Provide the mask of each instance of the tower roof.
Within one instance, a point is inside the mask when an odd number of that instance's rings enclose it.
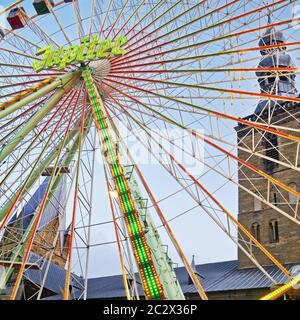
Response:
[[[263,46],[275,44],[284,43],[286,42],[286,40],[283,34],[283,32],[279,31],[278,31],[273,27],[269,28],[268,28],[264,34],[262,36],[259,41],[259,46]]]
[[[282,71],[284,72],[279,71],[265,70],[259,71],[260,68],[268,69],[275,69],[280,67],[293,68],[294,66],[291,56],[286,51],[284,44],[286,40],[282,31],[278,31],[273,27],[269,27],[261,37],[259,43],[261,56],[263,56],[259,63],[256,74],[262,93],[270,94],[279,96],[283,96],[282,101],[275,101],[265,99],[260,101],[255,111],[255,114],[260,114],[266,109],[273,109],[277,106],[282,106],[286,105],[286,101],[284,97],[297,97],[297,91],[295,83],[295,74],[292,70],[288,72]],[[263,48],[266,46],[273,45],[276,44],[283,44],[283,46],[271,48]],[[269,23],[271,23],[270,16],[269,17]]]

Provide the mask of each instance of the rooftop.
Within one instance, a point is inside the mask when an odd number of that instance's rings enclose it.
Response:
[[[204,279],[200,278],[200,282],[207,293],[238,290],[257,289],[270,288],[273,284],[271,280],[264,275],[258,268],[238,269],[238,261],[234,260],[221,262],[196,265],[197,272],[202,275]],[[106,299],[121,298],[125,296],[125,290],[123,284],[123,280],[121,275],[107,276],[88,279],[88,299]],[[65,274],[65,270],[55,265],[51,264],[45,287],[53,292],[53,296],[46,299],[61,299],[61,293],[64,286]],[[193,284],[190,284],[187,272],[184,267],[179,267],[175,269],[178,279],[182,287],[184,294],[196,294],[197,292]],[[288,281],[287,277],[275,266],[267,266],[266,270],[278,284],[282,284]],[[44,268],[41,270],[31,270],[26,273],[29,280],[38,284],[43,277]],[[80,297],[80,292],[79,285],[74,295],[74,299]],[[284,266],[290,271],[295,264],[288,264]],[[142,287],[139,285],[140,294],[143,295]],[[81,278],[74,276],[74,279],[77,279],[79,284]]]

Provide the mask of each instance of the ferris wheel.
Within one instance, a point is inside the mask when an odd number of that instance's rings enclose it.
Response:
[[[264,246],[262,226],[242,212],[264,211],[292,226],[290,232],[296,234],[300,229],[299,200],[299,118],[297,108],[300,104],[296,77],[300,58],[299,17],[295,11],[295,2],[288,0],[267,1],[227,0],[186,1],[182,0],[95,0],[85,1],[17,0],[0,9],[0,266],[0,283],[1,299],[24,299],[23,282],[36,271],[40,269],[40,280],[34,291],[27,299],[42,299],[52,263],[64,271],[64,287],[60,289],[64,299],[87,299],[90,261],[102,261],[91,249],[97,245],[94,233],[97,225],[105,225],[114,232],[114,244],[117,249],[125,296],[129,299],[139,299],[142,291],[147,300],[184,299],[183,291],[174,271],[174,263],[183,264],[201,300],[208,299],[202,280],[189,261],[182,238],[177,236],[173,223],[178,222],[183,230],[189,230],[194,219],[187,219],[191,211],[203,216],[231,241],[249,266],[255,266],[273,285],[278,284],[264,265],[274,264],[287,281],[284,288],[266,298],[277,298],[298,281],[282,263],[279,254],[272,254],[272,245]],[[279,236],[277,218],[268,222],[270,237],[276,242]],[[110,212],[110,221],[94,222],[101,214],[101,210]],[[154,165],[156,169],[149,174],[147,164]],[[200,234],[207,227],[202,224],[197,227]],[[102,171],[102,182],[97,177],[96,170]],[[166,244],[173,250],[174,256],[167,253]],[[100,209],[99,204],[106,202],[106,209]],[[293,250],[283,243],[283,249]],[[231,203],[239,201],[239,208]]]

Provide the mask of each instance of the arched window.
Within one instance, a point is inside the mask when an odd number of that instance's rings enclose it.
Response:
[[[270,158],[275,160],[279,160],[279,156],[278,141],[277,135],[270,133],[266,133],[264,139],[262,140],[263,148],[264,146],[266,156]],[[265,170],[271,174],[278,165],[277,163],[273,161],[268,159],[264,159]]]
[[[272,190],[271,188],[270,197],[270,202],[273,203],[276,207],[279,203],[279,195],[276,189],[274,187]]]
[[[289,193],[289,203],[292,204],[296,204],[297,202],[297,196],[291,193]],[[297,186],[296,183],[293,182],[289,184],[289,187],[294,190],[297,190]]]
[[[252,234],[259,242],[260,240],[260,225],[256,222],[252,224],[251,229]]]
[[[274,220],[276,219],[272,220],[271,220],[269,224],[269,238],[271,243],[274,243],[279,242],[279,231],[278,220]]]

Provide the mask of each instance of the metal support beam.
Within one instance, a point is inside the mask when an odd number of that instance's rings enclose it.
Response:
[[[26,185],[26,190],[29,190],[31,188],[41,175],[45,168],[47,168],[52,161],[53,161],[57,154],[57,149],[56,147],[51,150],[46,158],[42,161],[40,163],[30,178]],[[17,191],[15,195],[15,196],[5,203],[0,210],[0,222],[2,221],[6,214],[9,208],[14,201],[16,194],[17,196]],[[74,144],[66,156],[66,159],[63,164],[63,165],[68,166],[77,150]],[[69,134],[67,138],[66,143],[67,144],[73,139],[78,131],[77,129],[73,129]],[[55,181],[53,187],[55,188],[59,182],[60,181]],[[60,145],[57,147],[60,148]],[[22,188],[22,185],[19,187]],[[58,175],[57,180],[59,177]]]
[[[0,151],[0,163],[12,152],[25,137],[37,124],[59,101],[64,94],[72,87],[77,79],[80,73],[77,72],[72,74],[70,79],[66,83],[63,87],[58,88],[57,91],[41,109],[29,120],[9,143],[9,144]]]
[[[38,85],[33,87],[33,92],[27,96],[26,96],[12,104],[7,107],[7,103],[0,104],[0,119],[1,119],[32,102],[45,95],[57,88],[61,86],[66,86],[72,79],[76,79],[80,73],[77,71],[78,72],[74,72],[66,74],[54,80],[54,81],[43,87],[38,89]],[[13,99],[17,100],[19,98],[17,97]],[[46,80],[43,81],[47,81],[47,78]]]

